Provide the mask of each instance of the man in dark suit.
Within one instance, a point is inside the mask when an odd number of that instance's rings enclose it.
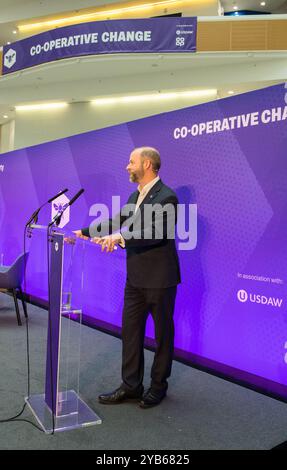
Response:
[[[138,190],[131,194],[127,204],[118,216],[101,224],[87,228],[75,232],[77,236],[92,238],[94,242],[102,245],[102,250],[112,252],[118,244],[127,251],[127,277],[125,289],[122,328],[122,384],[116,391],[98,396],[101,404],[114,404],[133,399],[140,399],[139,404],[143,409],[159,404],[166,395],[168,386],[167,379],[170,376],[174,349],[174,324],[173,317],[177,286],[180,281],[180,272],[175,240],[176,211],[178,202],[176,194],[162,182],[158,175],[161,163],[158,150],[148,147],[136,148],[131,154],[127,170],[130,176],[130,181],[138,183]],[[143,395],[144,355],[144,341],[146,321],[149,313],[153,316],[155,327],[156,348],[151,373],[151,386]]]

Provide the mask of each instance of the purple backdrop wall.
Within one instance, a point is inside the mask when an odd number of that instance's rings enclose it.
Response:
[[[112,195],[119,194],[124,203],[135,187],[130,183],[125,169],[131,149],[138,146],[150,145],[160,149],[163,161],[161,176],[164,182],[175,189],[181,202],[198,204],[198,240],[196,250],[180,252],[182,283],[179,287],[175,315],[177,348],[237,369],[239,378],[241,373],[249,373],[281,386],[281,395],[286,392],[287,378],[286,285],[287,263],[287,167],[286,152],[287,144],[286,107],[286,88],[283,84],[261,90],[112,127],[79,135],[1,155],[0,189],[0,253],[4,253],[4,265],[12,262],[22,249],[23,227],[30,214],[44,201],[64,187],[69,187],[71,196],[83,186],[85,193],[71,209],[71,220],[67,227],[73,229],[88,225],[94,217],[89,217],[89,209],[94,202],[106,203],[110,208]],[[91,245],[86,250],[84,312],[90,319],[95,318],[120,326],[125,276],[125,250],[118,250],[112,255],[101,254],[98,246]],[[45,251],[35,239],[29,262],[27,277],[27,289],[33,296],[46,298]],[[234,129],[195,135],[184,131],[201,122],[222,121],[224,117],[240,116],[258,112],[259,121],[245,126],[237,124]],[[281,119],[274,117],[274,122],[261,121],[262,110],[281,109]],[[41,215],[40,222],[47,222],[50,217],[50,209],[46,208]],[[183,129],[181,138],[173,138],[176,128]],[[152,323],[148,322],[147,336],[153,335]]]

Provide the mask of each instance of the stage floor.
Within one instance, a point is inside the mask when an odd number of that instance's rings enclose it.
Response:
[[[56,434],[52,437],[41,432],[26,422],[16,422],[0,424],[0,449],[51,449],[148,450],[252,449],[257,450],[270,449],[287,440],[287,405],[276,400],[179,363],[174,361],[168,396],[159,406],[151,409],[143,410],[135,403],[125,403],[114,406],[99,405],[96,397],[101,393],[111,391],[119,386],[121,365],[121,340],[90,328],[82,326],[81,378],[80,393],[87,404],[99,415],[103,422],[99,425]],[[27,391],[26,354],[26,328],[24,322],[22,327],[18,327],[12,299],[8,296],[0,293],[0,374],[1,378],[0,399],[0,420],[17,414],[22,408]],[[43,363],[46,339],[47,312],[37,307],[28,305],[29,318],[31,369],[31,390],[38,388],[43,376]],[[149,376],[153,353],[145,351],[146,364],[145,387],[149,387]],[[34,420],[27,408],[22,417]]]

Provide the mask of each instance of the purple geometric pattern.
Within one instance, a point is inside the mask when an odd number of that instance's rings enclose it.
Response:
[[[86,193],[71,207],[71,220],[67,227],[71,230],[89,225],[95,217],[89,216],[89,209],[96,202],[111,206],[111,195],[120,195],[123,204],[136,186],[128,182],[126,167],[130,153],[134,147],[149,145],[158,148],[162,156],[161,179],[176,191],[181,203],[196,203],[198,207],[198,240],[196,250],[180,252],[182,283],[178,289],[175,315],[177,348],[237,369],[240,377],[240,370],[287,386],[287,365],[284,360],[287,337],[286,303],[287,245],[287,163],[286,159],[287,137],[286,120],[215,133],[175,140],[172,135],[175,128],[258,111],[285,106],[285,88],[283,84],[210,103],[163,114],[96,131],[74,136],[0,156],[0,164],[5,164],[5,173],[0,174],[1,181],[0,202],[3,221],[0,236],[0,249],[9,263],[22,249],[22,230],[25,222],[34,209],[56,192],[68,186],[70,197],[83,187]],[[85,256],[84,315],[120,326],[125,278],[125,252],[119,248],[113,255],[102,254],[98,246],[87,243]],[[44,298],[47,292],[45,266],[45,252],[34,242],[27,272],[27,284],[30,294]],[[50,217],[50,206],[42,211],[39,222],[47,222]],[[246,291],[247,301],[242,303],[237,296],[239,290]],[[262,276],[270,281],[245,279],[243,275]],[[149,320],[146,334],[153,336],[153,325]],[[270,298],[282,302],[276,307],[270,303]]]

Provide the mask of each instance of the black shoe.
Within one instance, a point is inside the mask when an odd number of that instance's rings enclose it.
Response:
[[[103,394],[98,397],[99,402],[102,404],[117,404],[121,403],[125,401],[133,400],[142,398],[143,389],[141,392],[135,393],[129,392],[120,387],[119,388],[112,392],[107,394]]]
[[[146,393],[143,396],[138,405],[142,408],[150,408],[155,406],[159,404],[165,398],[166,394],[166,392],[158,392],[151,390],[153,389],[148,389]]]

